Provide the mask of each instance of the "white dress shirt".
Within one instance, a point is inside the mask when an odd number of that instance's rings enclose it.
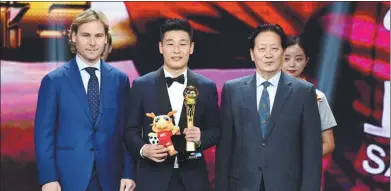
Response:
[[[174,119],[175,123],[178,127],[181,114],[181,113],[184,101],[184,98],[183,93],[186,87],[187,83],[187,70],[183,73],[182,73],[184,76],[184,84],[182,84],[176,81],[174,81],[170,87],[167,87],[167,89],[171,105],[172,110],[176,110],[177,111],[174,115]],[[165,77],[174,77],[169,72],[164,69],[164,73]],[[175,157],[174,168],[179,168],[179,163],[178,165],[177,157]]]
[[[270,113],[272,113],[272,109],[273,107],[276,94],[281,74],[281,71],[274,76],[268,80],[266,80],[263,78],[257,73],[256,72],[256,77],[257,93],[256,91],[257,97],[257,110],[259,110],[259,105],[260,99],[262,95],[262,90],[263,92],[264,86],[261,84],[265,81],[269,81],[271,84],[272,85],[268,86],[267,91],[269,95],[270,105]]]
[[[183,73],[184,77],[184,84],[182,84],[176,81],[174,81],[170,87],[167,87],[167,89],[171,105],[172,110],[176,110],[177,111],[174,115],[174,120],[176,125],[179,125],[179,122],[183,105],[184,101],[184,98],[183,93],[186,87],[187,81],[187,71],[186,71]],[[165,77],[172,77],[173,79],[173,75],[172,75],[164,69],[164,73]]]
[[[90,74],[84,69],[88,67],[94,67],[98,69],[96,70],[95,71],[95,75],[97,76],[99,85],[99,89],[100,91],[101,83],[101,70],[100,72],[101,65],[101,61],[99,60],[92,66],[90,66],[82,60],[79,56],[80,55],[76,55],[76,62],[78,66],[81,75],[82,81],[87,95],[88,89],[88,82],[90,78]]]

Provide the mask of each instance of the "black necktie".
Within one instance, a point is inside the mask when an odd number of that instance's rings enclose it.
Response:
[[[175,78],[169,77],[164,78],[166,79],[167,86],[170,87],[174,81],[177,81],[179,83],[184,84],[185,79],[183,74]]]
[[[100,102],[99,93],[99,85],[97,76],[95,74],[95,70],[97,70],[97,68],[92,67],[88,67],[84,69],[90,74],[90,79],[89,79],[87,92],[88,100],[92,116],[93,120],[94,124],[95,123],[98,115]]]

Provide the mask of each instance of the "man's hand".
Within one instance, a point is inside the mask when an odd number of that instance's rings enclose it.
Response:
[[[189,141],[193,142],[197,145],[201,144],[200,143],[200,139],[201,135],[200,129],[197,127],[193,127],[189,128],[185,128],[184,130],[184,134],[187,141]]]
[[[148,158],[156,162],[163,162],[167,157],[167,153],[169,150],[170,149],[166,148],[162,145],[146,144],[142,149],[142,154],[143,156]]]
[[[61,191],[61,189],[60,185],[57,181],[55,182],[51,182],[47,183],[42,186],[42,191]]]
[[[172,134],[175,135],[180,135],[180,128],[178,126],[174,126],[173,131],[172,129]]]
[[[135,191],[136,185],[136,184],[133,180],[129,179],[121,179],[120,187],[120,191]]]

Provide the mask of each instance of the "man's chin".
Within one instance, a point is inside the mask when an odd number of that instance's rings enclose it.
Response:
[[[186,64],[179,63],[175,63],[173,64],[169,64],[167,65],[170,69],[175,70],[179,70],[183,69],[188,65]]]
[[[89,62],[95,62],[100,59],[100,56],[91,56],[87,58]]]

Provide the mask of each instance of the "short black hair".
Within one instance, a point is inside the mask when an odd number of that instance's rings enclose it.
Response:
[[[253,49],[255,45],[255,38],[260,34],[258,33],[269,31],[276,33],[280,37],[281,43],[282,48],[285,49],[287,46],[287,38],[285,33],[281,27],[277,24],[262,24],[258,26],[249,37],[248,39],[249,41],[250,49]]]
[[[179,30],[184,31],[188,33],[190,37],[190,40],[193,41],[193,29],[188,21],[184,19],[174,18],[172,19],[168,19],[161,25],[160,30],[160,41],[163,41],[164,35],[166,32],[175,30]]]
[[[309,57],[308,51],[307,50],[304,45],[304,44],[299,36],[291,36],[287,37],[287,47],[292,46],[297,44],[298,46],[302,48],[306,57]]]

